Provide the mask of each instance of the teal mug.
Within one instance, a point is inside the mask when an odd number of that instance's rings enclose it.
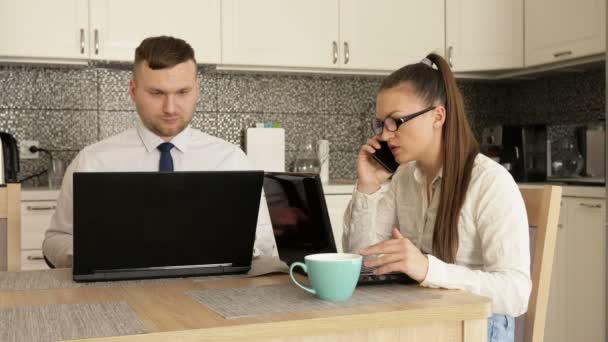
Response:
[[[357,284],[359,278],[362,262],[362,256],[357,254],[337,253],[326,253],[309,255],[305,257],[305,263],[295,262],[290,266],[290,275],[293,282],[302,289],[317,296],[322,300],[337,301],[343,301],[351,297]],[[301,284],[294,278],[293,271],[295,267],[300,267],[307,273],[312,289]]]

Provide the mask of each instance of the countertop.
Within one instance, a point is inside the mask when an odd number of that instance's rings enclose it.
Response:
[[[605,196],[606,190],[604,186],[577,186],[571,185],[555,184],[563,186],[563,196],[570,197],[604,198]],[[328,183],[323,185],[323,190],[326,195],[351,195],[354,189],[357,180],[343,179],[335,179],[337,180],[332,180]],[[33,201],[56,200],[59,194],[59,190],[53,190],[46,188],[22,188],[22,201]],[[537,187],[546,184],[552,184],[554,183],[518,183],[519,186],[524,187]]]
[[[550,183],[517,183],[521,187],[538,187],[546,184],[562,186],[562,195],[568,197],[605,198],[606,190],[605,186],[587,186],[569,185]],[[341,180],[332,180],[327,184],[323,184],[324,193],[331,195],[346,194],[351,195],[355,186],[356,180],[339,179]]]
[[[21,201],[55,201],[59,195],[59,189],[50,189],[47,187],[23,187],[21,193]]]

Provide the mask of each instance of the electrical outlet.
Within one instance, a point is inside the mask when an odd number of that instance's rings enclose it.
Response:
[[[24,140],[19,143],[19,151],[20,159],[35,159],[39,158],[39,152],[32,153],[29,150],[30,147],[33,146],[39,147],[39,141],[29,140]]]

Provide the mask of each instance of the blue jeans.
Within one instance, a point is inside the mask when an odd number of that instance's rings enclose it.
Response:
[[[488,342],[514,342],[515,326],[515,321],[513,317],[506,315],[493,314],[488,320]]]

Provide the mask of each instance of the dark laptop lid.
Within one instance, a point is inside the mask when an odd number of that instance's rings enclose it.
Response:
[[[246,270],[250,268],[263,180],[263,171],[205,171],[163,173],[151,172],[75,173],[73,177],[74,211],[74,280],[114,279],[202,274],[212,266],[213,273]],[[201,268],[202,272],[185,273],[186,268]]]
[[[264,178],[264,190],[280,259],[288,264],[298,261],[304,261],[304,257],[309,254],[322,253],[331,253],[337,251],[321,182],[318,174],[284,173],[277,173],[267,172]]]

